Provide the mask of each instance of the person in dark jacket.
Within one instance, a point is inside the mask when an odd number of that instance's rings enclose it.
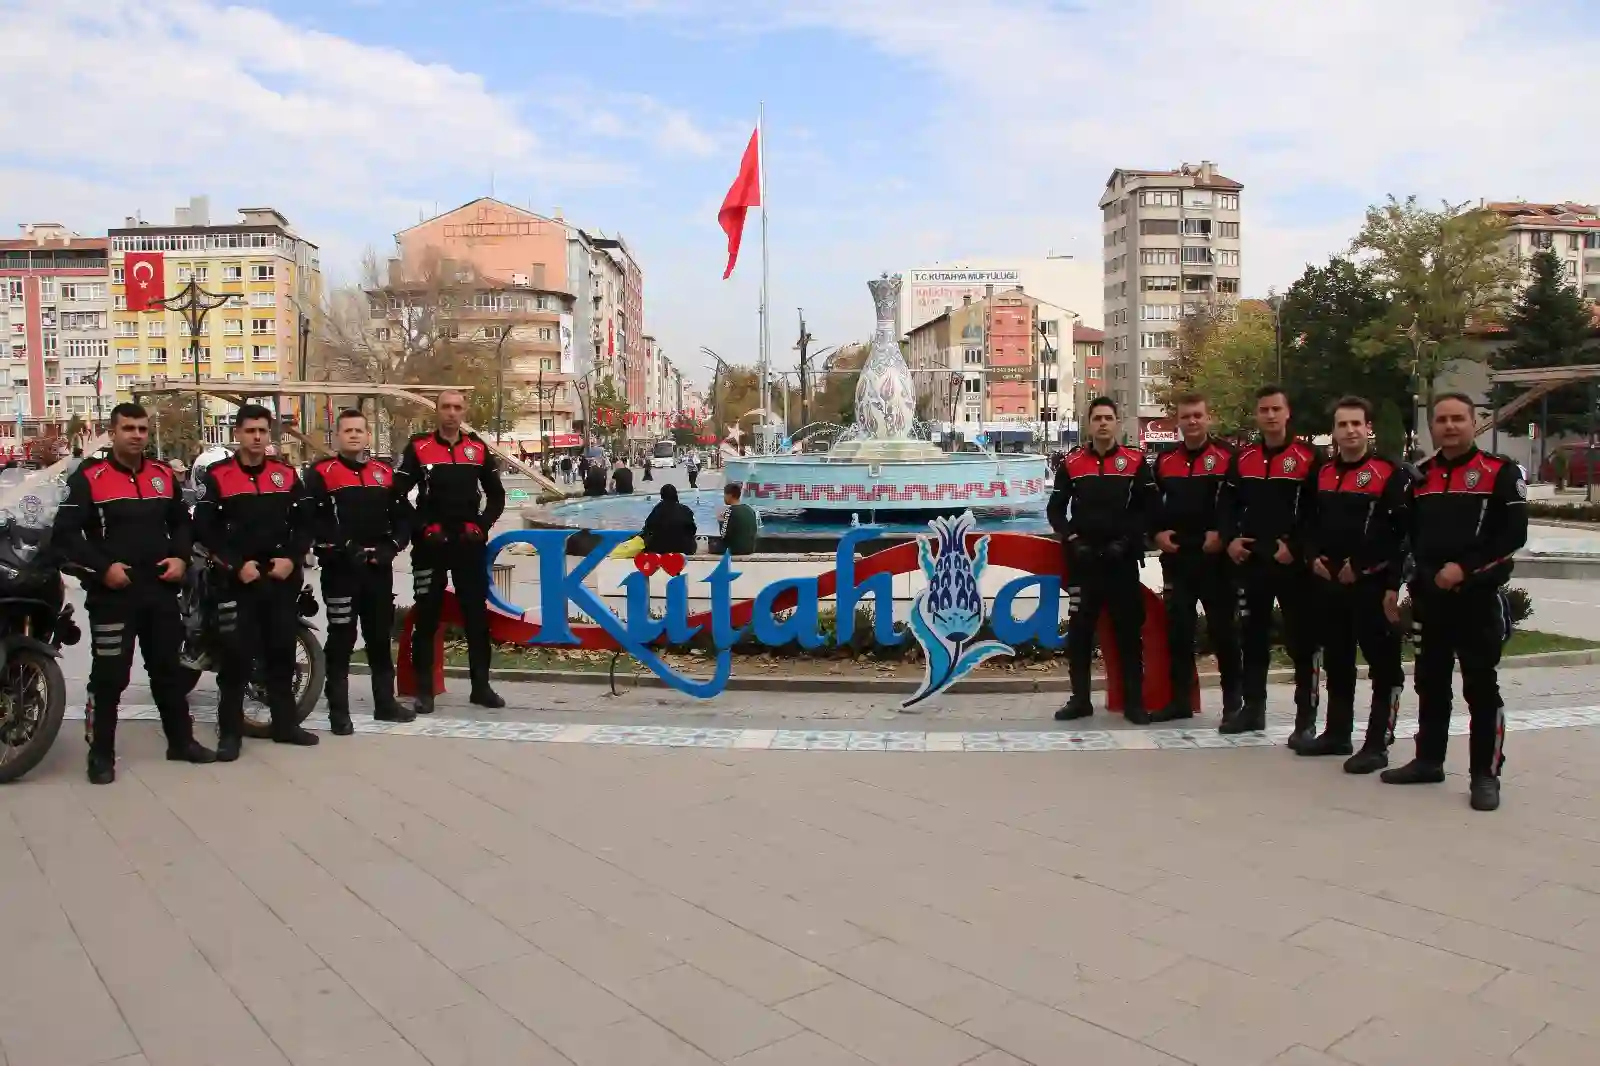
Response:
[[[633,486],[633,473],[619,458],[615,464],[612,474],[613,493],[620,495],[630,494],[634,491]]]
[[[320,738],[299,726],[293,693],[300,576],[312,539],[303,483],[293,466],[265,453],[274,417],[265,407],[245,403],[234,417],[235,455],[206,467],[194,512],[194,539],[208,551],[219,576],[213,587],[222,662],[217,677],[219,691],[217,761],[228,762],[238,759],[241,749],[244,689],[257,656],[261,656],[274,742],[308,746],[317,744]]]
[[[1072,692],[1069,702],[1055,714],[1056,721],[1074,720],[1092,715],[1090,675],[1096,628],[1102,608],[1109,613],[1123,672],[1125,720],[1138,725],[1151,721],[1143,705],[1142,638],[1144,611],[1139,570],[1142,561],[1152,483],[1143,452],[1117,443],[1118,407],[1112,399],[1101,397],[1091,400],[1088,411],[1090,443],[1071,452],[1059,467],[1047,511],[1050,523],[1061,537],[1066,556],[1069,605],[1067,641]]]
[[[1257,390],[1256,419],[1261,438],[1240,450],[1234,463],[1232,524],[1224,536],[1229,541],[1228,554],[1236,565],[1242,652],[1243,705],[1238,715],[1222,721],[1218,732],[1233,734],[1265,729],[1266,680],[1270,662],[1270,637],[1274,602],[1282,609],[1285,645],[1294,666],[1296,720],[1287,744],[1292,750],[1312,737],[1320,699],[1315,628],[1310,615],[1310,577],[1300,539],[1315,490],[1318,456],[1308,443],[1294,439],[1290,427],[1291,410],[1282,387],[1268,384]]]
[[[167,741],[167,759],[195,763],[214,763],[216,754],[195,740],[179,658],[184,633],[177,597],[191,553],[191,523],[173,471],[163,463],[142,456],[150,427],[146,411],[137,404],[122,403],[110,411],[111,455],[81,463],[66,480],[67,495],[55,519],[52,542],[67,560],[69,572],[83,579],[93,650],[88,683],[91,704],[87,769],[89,782],[108,785],[115,777],[115,738],[119,701],[128,683],[137,638]]]
[[[692,555],[697,548],[695,519],[692,511],[680,502],[676,486],[666,483],[661,489],[660,500],[647,517],[641,532],[645,551],[656,553],[672,553]]]
[[[1431,433],[1441,450],[1420,464],[1420,478],[1411,485],[1411,540],[1415,567],[1410,582],[1416,652],[1414,684],[1419,704],[1415,759],[1403,766],[1383,771],[1381,779],[1390,784],[1442,783],[1452,705],[1452,673],[1459,658],[1463,693],[1470,715],[1470,802],[1474,810],[1491,811],[1499,807],[1505,721],[1497,668],[1510,625],[1504,587],[1512,572],[1514,555],[1527,541],[1526,483],[1515,461],[1480,451],[1474,444],[1476,412],[1471,398],[1454,392],[1434,400]]]
[[[1324,733],[1300,744],[1299,756],[1352,755],[1357,653],[1358,646],[1370,668],[1372,695],[1363,749],[1345,762],[1347,773],[1371,773],[1386,766],[1404,677],[1401,659],[1398,600],[1407,551],[1408,479],[1403,468],[1371,452],[1371,404],[1361,397],[1347,396],[1335,404],[1333,434],[1336,454],[1319,468],[1314,508],[1306,530],[1305,547],[1312,569],[1313,604],[1324,655],[1329,701]]]
[[[1235,457],[1233,449],[1209,435],[1210,417],[1206,399],[1195,392],[1177,397],[1174,407],[1182,436],[1180,446],[1158,456],[1153,466],[1155,502],[1151,525],[1162,568],[1170,666],[1171,702],[1151,716],[1156,723],[1192,718],[1197,604],[1204,606],[1207,631],[1221,676],[1223,720],[1237,716],[1242,701],[1240,656],[1236,625],[1236,599],[1224,536],[1231,504],[1230,478]]]
[[[602,497],[607,495],[607,474],[605,468],[598,462],[589,462],[583,475],[583,496],[588,497]]]

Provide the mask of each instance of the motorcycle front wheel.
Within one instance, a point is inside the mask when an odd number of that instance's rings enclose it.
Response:
[[[12,648],[0,681],[0,784],[16,780],[32,770],[46,755],[59,733],[64,716],[66,696],[64,679],[57,660],[35,648]]]

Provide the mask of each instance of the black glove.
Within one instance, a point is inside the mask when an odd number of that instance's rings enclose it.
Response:
[[[1117,561],[1123,559],[1127,553],[1125,541],[1113,540],[1105,545],[1102,551],[1102,557],[1108,561]]]
[[[354,540],[345,542],[344,553],[347,559],[356,564],[364,564],[368,559],[368,553],[366,548]]]
[[[386,566],[393,562],[399,552],[399,548],[391,542],[386,542],[369,549],[369,559],[375,565]]]

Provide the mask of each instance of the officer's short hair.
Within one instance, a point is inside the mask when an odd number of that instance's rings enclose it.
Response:
[[[1096,408],[1102,407],[1106,407],[1110,409],[1114,415],[1119,415],[1119,409],[1117,403],[1109,397],[1105,396],[1098,396],[1089,401],[1087,412],[1091,416]]]
[[[121,419],[136,420],[148,418],[148,412],[139,404],[132,402],[122,402],[113,407],[109,416],[109,425],[114,428]]]
[[[1255,392],[1255,398],[1257,401],[1274,396],[1283,396],[1287,404],[1287,394],[1283,386],[1275,383],[1261,385]]]
[[[347,408],[340,411],[336,419],[336,426],[341,426],[345,420],[353,418],[359,418],[366,422],[366,416],[361,410],[354,408]]]
[[[1436,412],[1438,405],[1447,401],[1455,401],[1464,404],[1470,413],[1475,412],[1477,404],[1472,397],[1463,392],[1455,391],[1437,395],[1433,400],[1430,410],[1430,415]]]
[[[1179,394],[1173,401],[1174,410],[1182,407],[1196,405],[1209,405],[1206,397],[1198,392],[1190,391]]]
[[[262,405],[249,403],[238,408],[233,420],[233,428],[238,428],[249,422],[259,420],[265,420],[270,428],[274,421],[271,411]]]
[[[1345,409],[1358,409],[1362,411],[1364,417],[1364,421],[1370,424],[1373,420],[1374,411],[1372,403],[1363,397],[1352,395],[1346,395],[1335,402],[1333,406],[1333,413],[1336,417],[1338,411]]]

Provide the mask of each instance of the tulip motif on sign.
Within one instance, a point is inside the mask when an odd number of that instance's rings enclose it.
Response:
[[[969,511],[959,516],[934,518],[928,523],[933,534],[918,537],[918,558],[928,586],[913,600],[910,629],[924,651],[925,669],[922,685],[901,705],[905,709],[943,691],[991,657],[1015,654],[1012,646],[995,640],[976,640],[985,620],[985,605],[978,580],[987,564],[989,537],[978,537],[969,556],[965,540],[976,528],[975,516]]]

